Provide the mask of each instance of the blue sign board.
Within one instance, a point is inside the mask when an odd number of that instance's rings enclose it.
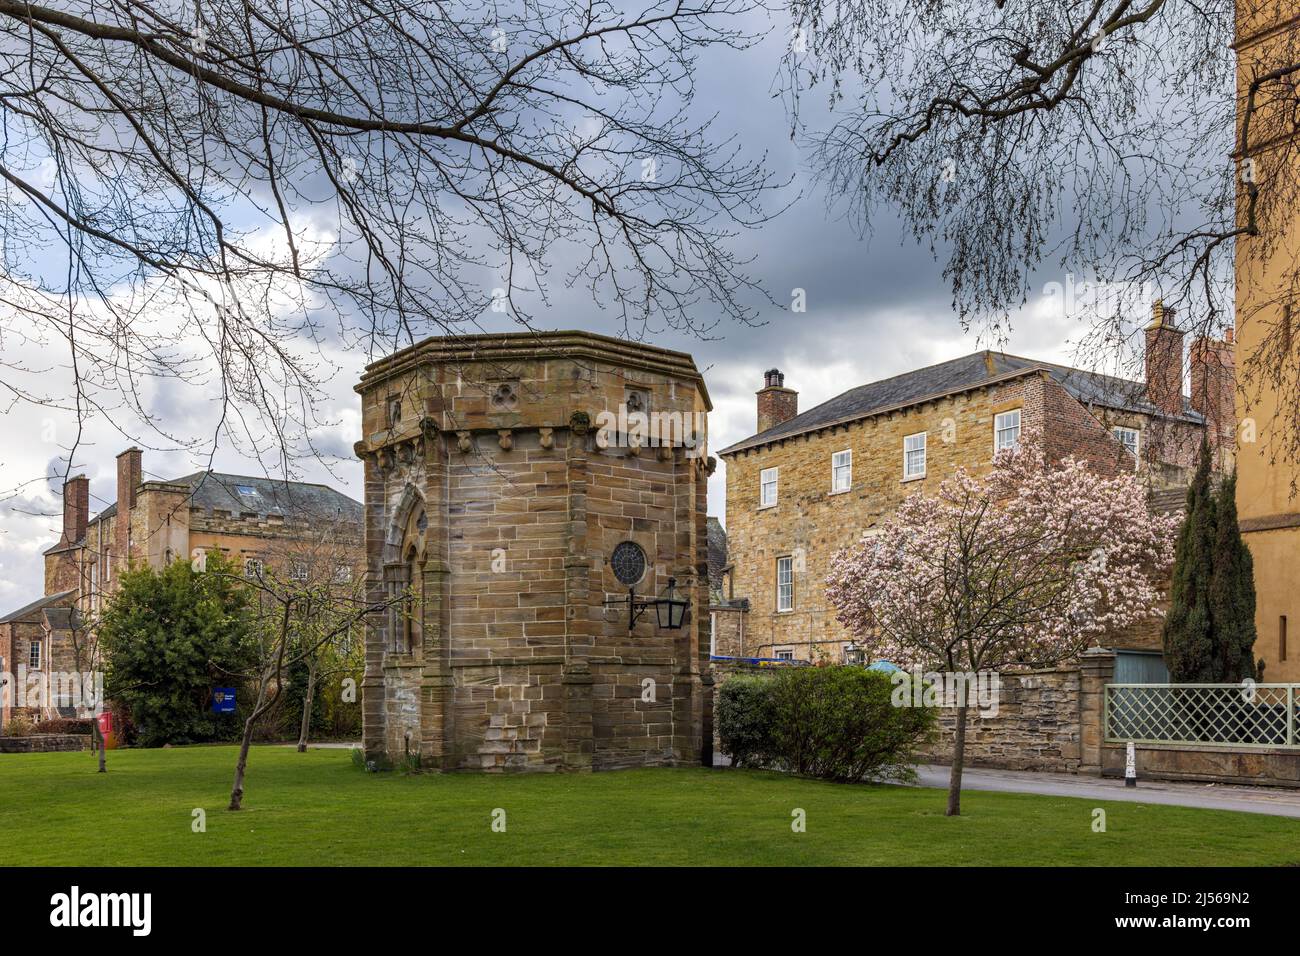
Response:
[[[213,704],[212,709],[214,713],[231,714],[235,712],[236,695],[235,688],[229,687],[214,688],[213,695]]]

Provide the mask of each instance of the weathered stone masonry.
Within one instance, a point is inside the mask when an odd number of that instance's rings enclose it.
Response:
[[[369,623],[363,684],[364,742],[367,758],[390,763],[418,759],[422,766],[449,769],[582,770],[710,760],[712,689],[708,672],[706,484],[712,465],[699,441],[636,447],[639,435],[597,435],[599,414],[630,407],[703,423],[710,404],[699,372],[688,355],[581,332],[434,338],[369,367],[361,383],[364,438],[355,449],[365,463],[367,574],[374,602],[406,597]],[[681,630],[659,629],[651,610],[628,632],[626,605],[603,604],[627,594],[608,565],[609,554],[623,540],[638,544],[648,560],[645,576],[636,586],[638,597],[654,597],[673,576],[694,611]]]

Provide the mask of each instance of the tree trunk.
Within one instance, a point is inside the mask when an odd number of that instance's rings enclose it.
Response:
[[[228,811],[239,811],[242,807],[245,774],[252,737],[256,722],[263,712],[266,695],[266,679],[264,678],[260,688],[255,706],[246,721],[242,737]]]
[[[965,701],[960,701],[957,707],[954,748],[951,766],[947,805],[945,815],[950,816],[960,815],[961,780],[964,762],[965,735],[968,705]]]
[[[279,698],[283,690],[283,665],[288,640],[290,617],[293,601],[284,602],[278,644],[273,665],[267,666],[262,670],[256,701],[245,723],[228,811],[238,811],[242,807],[245,773],[253,732],[257,722],[262,716]],[[276,682],[275,696],[268,700],[272,679]]]
[[[251,717],[246,723],[239,752],[230,802],[228,809],[234,811],[241,810],[245,773],[253,729],[253,723]]]
[[[100,730],[99,723],[96,715],[92,715],[92,739],[95,747],[98,752],[98,773],[106,773],[106,757],[105,753],[106,747],[105,739]]]
[[[314,691],[316,668],[314,664],[308,664],[307,684],[304,699],[302,716],[297,751],[301,753],[306,751],[309,733]]]

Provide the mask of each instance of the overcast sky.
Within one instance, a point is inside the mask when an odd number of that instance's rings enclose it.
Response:
[[[647,338],[655,344],[691,352],[704,374],[715,406],[710,423],[710,446],[716,450],[754,433],[755,396],[765,368],[780,367],[804,410],[858,384],[944,360],[984,347],[975,334],[963,334],[950,305],[950,294],[928,249],[908,240],[889,219],[878,221],[869,242],[856,235],[806,178],[806,169],[779,99],[770,94],[780,39],[746,51],[719,51],[702,65],[696,105],[702,110],[719,112],[719,130],[737,133],[750,156],[766,153],[776,174],[793,174],[804,197],[789,211],[759,231],[739,237],[740,246],[756,257],[751,269],[777,299],[788,303],[794,289],[804,289],[808,309],[799,315],[769,308],[760,328],[720,326],[710,342],[654,331]],[[19,494],[0,503],[0,614],[35,599],[43,593],[43,553],[58,537],[62,504],[57,491],[75,426],[69,418],[36,416],[19,407],[0,419],[0,489],[21,488]],[[1026,356],[1063,361],[1071,358],[1067,339],[1079,326],[1047,298],[1030,303],[1014,326],[1006,349]],[[103,417],[93,420],[81,438],[74,468],[90,477],[92,514],[109,505],[115,498],[115,455],[133,443]],[[325,416],[338,424],[319,436],[328,449],[346,457],[359,434],[359,403],[352,389],[366,358],[335,352],[324,357],[336,366]],[[148,401],[173,434],[201,434],[215,407],[209,392],[174,382],[152,383]],[[556,296],[552,316],[539,316],[543,326],[615,333],[600,306],[576,292]],[[176,478],[204,467],[188,453],[146,447],[143,466],[147,478]],[[337,466],[307,465],[303,477],[328,483],[359,499],[361,467],[347,460]],[[222,448],[216,455],[215,468],[225,472],[262,474],[260,466]],[[710,484],[710,514],[725,516],[724,467],[720,467]],[[54,374],[67,363],[62,354],[31,357]],[[1064,276],[1046,275],[1041,282],[1063,281]]]

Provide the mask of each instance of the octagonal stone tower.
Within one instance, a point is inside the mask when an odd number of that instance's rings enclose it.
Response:
[[[583,770],[712,761],[712,680],[708,675],[706,490],[714,462],[706,453],[708,394],[690,355],[578,331],[432,338],[369,366],[360,383],[364,437],[355,447],[364,467],[369,596],[389,606],[368,623],[363,687],[364,747],[367,758],[387,765],[418,761],[426,769]],[[681,629],[660,628],[652,606],[629,629],[628,587],[642,600],[661,596],[671,576],[691,606]]]

